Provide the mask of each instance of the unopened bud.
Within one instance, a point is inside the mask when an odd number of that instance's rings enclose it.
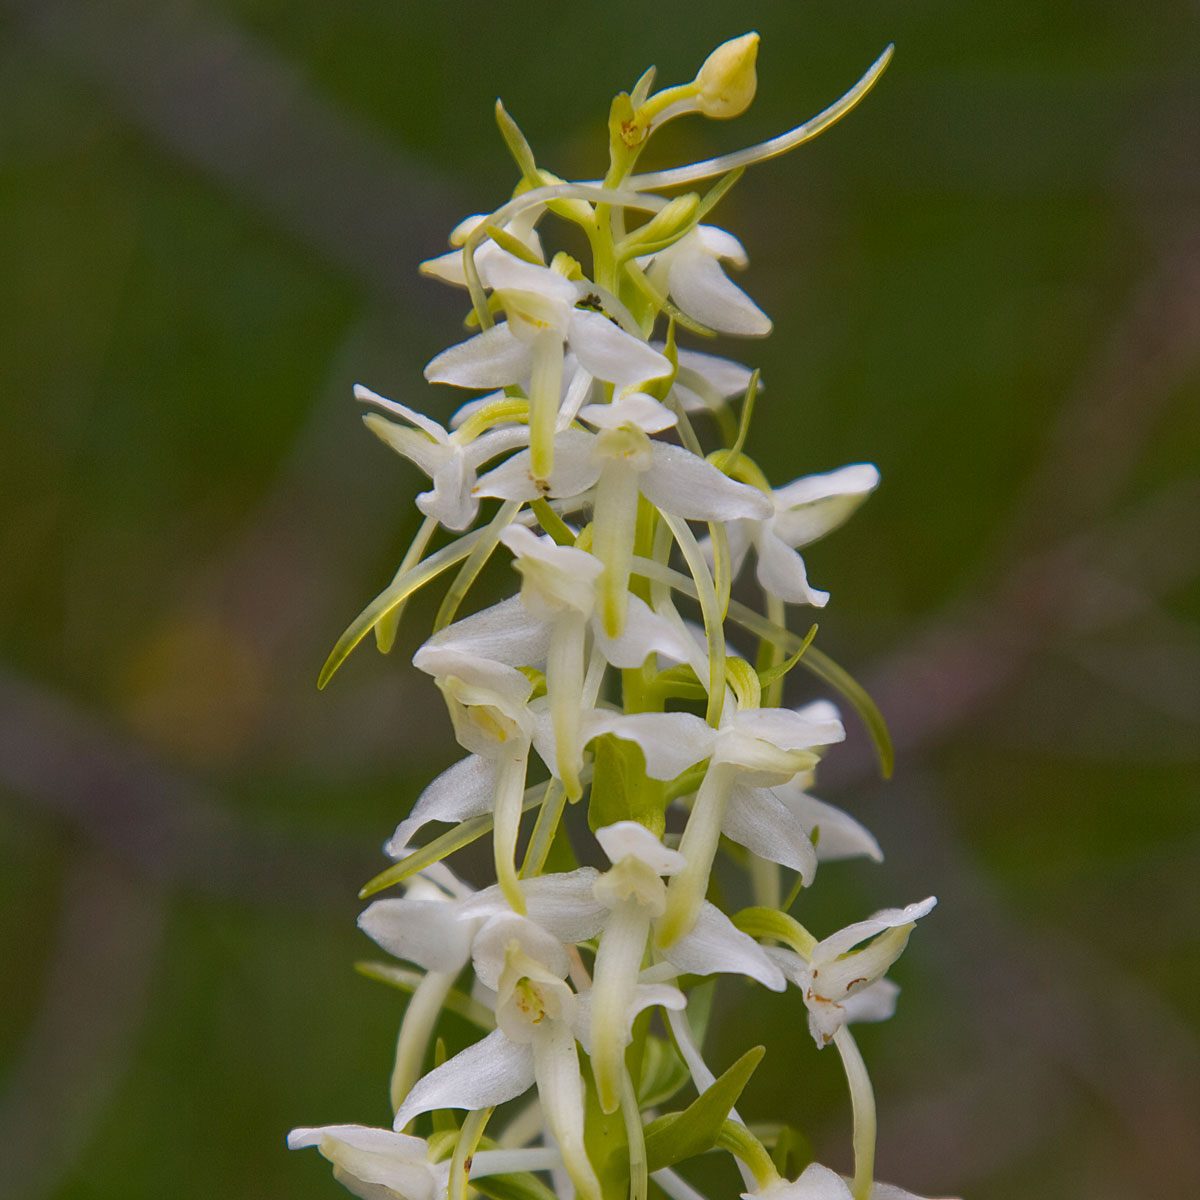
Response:
[[[697,105],[701,112],[712,118],[732,118],[742,113],[752,101],[756,90],[756,61],[759,36],[755,31],[720,44],[706,59],[696,77],[695,82],[698,88]]]

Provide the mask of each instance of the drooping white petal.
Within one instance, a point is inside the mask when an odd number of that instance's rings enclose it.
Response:
[[[459,822],[491,811],[497,769],[490,760],[478,755],[470,755],[437,776],[422,793],[408,818],[400,822],[390,840],[384,845],[385,853],[394,858],[403,857],[414,834],[429,821]]]
[[[878,485],[880,478],[878,470],[872,463],[849,465],[824,474],[803,477],[775,491],[776,515],[772,522],[773,532],[791,547],[800,547],[818,539],[846,521]]]
[[[687,997],[676,987],[667,983],[639,983],[635,986],[624,1020],[626,1028],[631,1028],[636,1017],[647,1008],[660,1007],[670,1011],[681,1012],[687,1007]],[[594,1004],[594,988],[578,994],[573,1026],[576,1037],[587,1053],[592,1054],[592,1015]],[[664,963],[659,966],[669,971],[677,970],[670,964]],[[639,978],[644,978],[648,972],[642,972]]]
[[[808,795],[796,779],[775,789],[775,794],[814,836],[818,861],[832,861],[859,856],[868,857],[878,862],[883,861],[883,853],[876,839],[863,825],[842,810]]]
[[[790,809],[769,789],[735,786],[729,797],[722,825],[722,833],[759,856],[799,872],[804,886],[809,886],[815,874],[818,857],[808,830]]]
[[[764,336],[772,330],[771,319],[735,284],[726,275],[717,256],[705,246],[697,231],[693,231],[673,247],[667,270],[668,289],[676,304],[690,316],[717,331],[740,336]]]
[[[812,587],[807,580],[806,566],[801,555],[773,533],[771,525],[761,528],[755,543],[757,552],[756,577],[765,592],[791,604],[807,604],[817,607],[825,607],[830,597],[829,593]]]
[[[747,517],[761,520],[770,515],[772,502],[759,490],[731,479],[711,464],[682,448],[661,442],[653,442],[654,467],[641,476],[641,490],[648,500],[664,511],[690,520],[723,521],[741,517]]]
[[[628,333],[606,315],[586,309],[574,308],[571,313],[569,328],[570,345],[580,364],[595,378],[613,383],[621,388],[670,375],[672,367],[668,359],[639,338]]]
[[[533,362],[531,349],[513,334],[506,321],[499,324],[447,349],[436,356],[425,368],[425,378],[432,383],[444,383],[466,388],[498,388],[517,383],[529,376]]]
[[[500,1029],[495,1031],[432,1070],[417,1082],[396,1114],[394,1128],[401,1131],[415,1116],[435,1109],[448,1108],[475,1110],[495,1106],[520,1095],[534,1083],[533,1057],[530,1047],[511,1042]]]
[[[755,940],[736,928],[727,916],[708,901],[703,901],[692,929],[662,951],[664,957],[682,972],[694,974],[733,973],[746,975],[774,991],[783,991],[786,985],[782,972]]]
[[[358,402],[373,404],[394,416],[398,416],[426,434],[436,443],[443,444],[449,442],[449,436],[444,428],[435,421],[418,411],[384,397],[362,384],[354,384],[353,393]]]
[[[428,971],[457,972],[469,961],[474,925],[459,919],[455,902],[413,899],[405,897],[376,900],[361,913],[358,919],[359,928],[384,949],[398,958],[412,962]]]

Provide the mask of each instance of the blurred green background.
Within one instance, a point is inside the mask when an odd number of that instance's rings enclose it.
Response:
[[[688,80],[713,45],[752,26],[762,33],[757,103],[735,124],[677,122],[655,156],[665,162],[734,148],[789,128],[846,89],[890,40],[897,58],[868,102],[815,144],[749,173],[718,214],[752,256],[744,284],[777,323],[770,341],[722,348],[762,368],[767,383],[750,448],[776,481],[870,458],[885,484],[853,523],[808,556],[811,578],[833,592],[820,642],[876,690],[900,745],[895,781],[879,784],[860,732],[829,758],[819,793],[855,811],[884,842],[887,864],[828,865],[800,914],[819,934],[886,904],[940,895],[895,974],[905,989],[896,1019],[860,1037],[880,1093],[880,1174],[924,1194],[1098,1200],[1200,1194],[1200,836],[1197,813],[1200,706],[1200,174],[1200,40],[1195,5],[1027,0],[772,3],[419,5],[393,0],[0,0],[0,964],[0,1192],[9,1200],[336,1196],[324,1163],[282,1149],[291,1125],[388,1121],[386,1081],[401,998],[357,976],[356,887],[384,864],[378,848],[426,780],[456,756],[435,691],[406,667],[426,603],[391,660],[360,649],[324,695],[313,680],[336,634],[389,577],[410,532],[418,475],[363,431],[349,389],[354,380],[444,417],[459,398],[423,385],[421,365],[459,335],[462,300],[415,275],[462,215],[501,204],[514,180],[490,113],[500,93],[548,167],[577,178],[600,173],[607,100],[655,61],[663,82]],[[741,1111],[802,1124],[829,1165],[849,1167],[848,1111],[837,1062],[812,1048],[797,1000],[724,985],[710,1060],[724,1068],[753,1033],[773,1046]]]

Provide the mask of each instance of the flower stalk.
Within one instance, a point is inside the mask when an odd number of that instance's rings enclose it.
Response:
[[[365,886],[364,897],[401,885],[405,894],[373,900],[359,919],[363,932],[407,967],[369,964],[363,972],[408,991],[391,1078],[393,1130],[347,1125],[293,1130],[289,1146],[316,1146],[351,1193],[378,1200],[466,1200],[477,1191],[514,1200],[696,1198],[694,1160],[716,1151],[732,1155],[750,1195],[782,1200],[914,1198],[874,1182],[876,1100],[849,1023],[890,1018],[899,990],[885,975],[934,899],[882,911],[818,939],[787,911],[815,881],[818,862],[882,854],[858,821],[808,793],[822,756],[846,735],[837,707],[825,698],[794,709],[785,700],[788,673],[800,665],[860,714],[890,770],[890,746],[878,711],[850,676],[812,644],[817,627],[802,615],[799,634],[788,628],[790,609],[824,607],[831,597],[811,584],[800,550],[845,522],[879,483],[872,464],[856,464],[774,485],[754,459],[753,414],[766,402],[756,369],[677,343],[690,332],[761,338],[772,321],[726,272],[748,264],[739,239],[707,221],[746,168],[802,145],[851,111],[890,61],[890,46],[847,95],[793,131],[731,155],[639,175],[636,163],[655,132],[671,119],[737,117],[757,91],[758,34],[751,32],[715,48],[690,81],[656,89],[653,67],[611,103],[605,180],[566,181],[542,166],[511,114],[497,101],[495,118],[519,174],[510,199],[454,228],[450,251],[422,265],[423,275],[465,291],[467,336],[428,363],[426,379],[471,393],[446,426],[359,385],[369,430],[432,481],[416,502],[425,519],[389,585],[346,630],[320,674],[321,687],[369,631],[387,653],[409,598],[453,569],[430,635],[412,659],[442,697],[464,757],[429,783],[385,847],[395,863]],[[816,1047],[836,1045],[851,1092],[854,1174],[848,1181],[815,1163],[789,1181],[738,1111],[739,1098],[765,1051],[753,1047],[718,1076],[701,1051],[715,974],[781,991],[792,985]],[[444,860],[490,833],[494,882],[465,883]],[[746,876],[726,891],[752,905],[730,915],[710,900],[710,882],[725,845]],[[431,1049],[445,1011],[468,1015],[483,1035],[451,1058]],[[489,605],[477,596],[483,571],[495,559],[510,562],[521,582],[514,595]],[[585,262],[552,248],[556,221],[582,229],[591,253]],[[747,658],[727,640],[735,626],[758,644]],[[714,177],[707,192],[662,193]],[[785,904],[782,867],[797,877]],[[531,1097],[514,1117],[502,1106]]]

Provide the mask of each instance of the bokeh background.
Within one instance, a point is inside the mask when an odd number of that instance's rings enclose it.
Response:
[[[752,26],[762,33],[758,101],[736,124],[676,123],[658,157],[702,156],[774,135],[832,101],[893,40],[896,59],[870,100],[820,141],[747,175],[719,214],[749,248],[747,287],[777,322],[773,339],[724,349],[762,366],[767,385],[750,448],[776,480],[870,458],[885,484],[852,524],[808,555],[812,578],[832,591],[820,643],[874,688],[900,747],[895,781],[881,785],[860,730],[828,760],[823,790],[876,830],[888,863],[827,866],[801,914],[820,933],[887,903],[941,896],[895,973],[905,990],[895,1021],[861,1034],[880,1094],[880,1173],[925,1194],[1099,1200],[1200,1194],[1200,836],[1197,813],[1200,706],[1200,175],[1200,40],[1194,4],[1014,0],[761,3],[420,5],[397,0],[0,0],[0,1192],[10,1200],[336,1196],[323,1162],[282,1149],[292,1124],[387,1123],[386,1079],[401,997],[357,976],[356,887],[384,864],[378,848],[426,780],[456,756],[434,690],[405,667],[416,633],[388,660],[362,648],[321,695],[315,673],[338,632],[389,577],[410,532],[418,475],[363,431],[349,389],[354,380],[444,416],[456,398],[424,388],[421,365],[459,334],[462,300],[415,276],[462,215],[502,203],[513,177],[490,113],[500,93],[547,165],[569,177],[599,174],[608,99],[654,61],[664,82],[688,80],[711,46]],[[745,1097],[748,1117],[784,1116],[808,1130],[824,1162],[848,1167],[848,1113],[837,1061],[810,1045],[796,999],[723,986],[710,1057],[724,1067],[753,1033],[774,1047]]]

